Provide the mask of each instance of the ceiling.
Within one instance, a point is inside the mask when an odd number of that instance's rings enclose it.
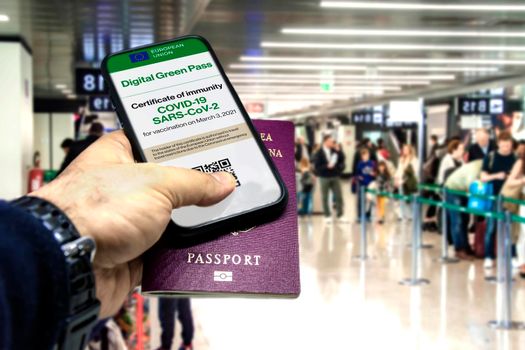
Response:
[[[391,2],[385,4],[375,1],[362,2],[357,8],[337,8],[321,7],[319,0],[288,1],[270,0],[153,0],[75,0],[71,1],[35,0],[2,0],[0,12],[9,15],[10,22],[0,22],[0,35],[20,33],[27,38],[33,51],[35,97],[62,96],[74,87],[74,67],[98,66],[100,59],[110,52],[188,33],[200,34],[210,41],[243,100],[264,102],[273,105],[272,113],[288,110],[301,110],[331,106],[337,97],[337,105],[361,104],[393,97],[424,94],[434,91],[446,92],[459,87],[485,81],[496,81],[509,77],[519,82],[525,71],[525,8],[504,9],[493,1],[410,1],[408,5],[452,5],[447,9],[385,9]],[[475,4],[494,6],[483,11],[475,8],[460,8]],[[307,34],[282,33],[283,28],[293,31],[301,30]],[[336,31],[320,34],[319,29]]]

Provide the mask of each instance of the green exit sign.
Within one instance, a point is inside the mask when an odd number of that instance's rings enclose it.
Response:
[[[331,83],[321,83],[320,86],[322,91],[327,92],[331,92],[333,89],[333,84]]]

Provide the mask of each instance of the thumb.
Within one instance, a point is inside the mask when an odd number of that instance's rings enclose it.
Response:
[[[208,206],[219,202],[229,195],[235,188],[235,179],[231,174],[226,172],[206,173],[191,169],[180,168],[168,166],[155,165],[150,163],[140,164],[152,169],[154,181],[153,186],[170,200],[173,208],[192,205],[204,206]]]

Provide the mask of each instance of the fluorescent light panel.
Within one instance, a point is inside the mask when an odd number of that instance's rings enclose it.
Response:
[[[417,10],[424,11],[472,11],[493,12],[516,11],[525,12],[525,5],[509,4],[497,4],[495,5],[483,3],[479,4],[452,4],[430,3],[416,3],[394,2],[356,1],[321,1],[320,6],[327,8],[341,8],[354,9],[377,10],[406,10],[413,11]]]
[[[427,85],[431,84],[429,80],[395,80],[397,81],[389,80],[344,80],[342,81],[336,77],[334,77],[334,86],[345,86],[343,84],[356,84],[379,85],[385,84],[386,85],[390,84],[403,85]],[[283,83],[283,79],[270,79],[262,78],[258,79],[250,78],[234,78],[229,80],[235,85],[246,84],[258,84],[279,83]],[[320,77],[316,79],[293,79],[287,78],[284,82],[287,84],[316,84],[318,85],[329,79],[323,79]]]
[[[362,97],[362,95],[356,94],[330,95],[321,96],[318,94],[297,94],[293,95],[279,94],[267,94],[253,93],[249,94],[243,93],[245,94],[239,94],[241,99],[262,99],[285,100],[307,100],[312,102],[316,101],[337,100],[345,100],[351,98],[357,98]]]
[[[449,45],[427,44],[412,44],[408,43],[392,44],[376,44],[354,43],[338,43],[294,42],[275,42],[265,41],[261,43],[261,47],[265,48],[310,49],[323,49],[346,50],[369,50],[392,51],[448,51],[469,52],[474,51],[521,52],[525,52],[525,46],[521,46],[513,45],[509,46],[497,45]]]
[[[56,83],[55,88],[59,89],[63,90],[61,89],[66,89],[67,87],[67,85],[65,84],[57,84]]]
[[[379,64],[383,63],[398,64],[457,64],[502,65],[525,65],[525,60],[509,60],[487,59],[450,59],[428,58],[383,58],[349,57],[305,57],[283,56],[241,56],[239,61],[246,62],[274,62],[297,63],[366,63],[371,64],[375,63]]]
[[[368,75],[362,74],[358,75],[338,74],[333,76],[316,73],[287,74],[279,73],[248,73],[228,72],[227,75],[230,78],[265,78],[286,79],[305,78],[328,79],[332,78],[337,80],[344,79],[353,79],[370,81],[379,80],[441,80],[446,81],[455,80],[455,75],[450,74],[410,75],[405,74],[401,75]]]
[[[350,65],[322,65],[290,64],[245,64],[241,63],[239,64],[230,64],[230,68],[235,69],[265,69],[288,70],[331,70],[354,71],[364,71],[368,68],[366,66]]]
[[[426,66],[379,66],[375,67],[378,71],[389,71],[400,72],[404,71],[421,72],[497,72],[499,69],[496,67],[468,67],[470,66],[462,67],[450,67],[442,66],[444,67]]]
[[[8,22],[10,19],[8,15],[4,14],[0,14],[0,22]]]
[[[366,70],[369,68],[365,66],[343,65],[325,65],[289,64],[261,64],[257,63],[253,64],[236,63],[230,65],[230,68],[235,69],[256,69],[279,70],[316,70],[345,71]],[[494,72],[499,70],[495,67],[474,67],[470,66],[462,67],[440,67],[418,66],[377,66],[379,67],[373,67],[380,71],[427,71],[460,72]]]
[[[349,92],[382,91],[400,91],[402,87],[398,86],[343,86],[339,87],[335,86],[333,88],[334,92]],[[237,91],[246,90],[252,90],[285,91],[296,91],[298,86],[274,85],[266,85],[264,86],[250,85],[248,86],[237,86],[236,89]],[[299,91],[307,91],[323,93],[331,93],[323,91],[320,86],[302,86]]]
[[[284,28],[280,31],[284,34],[313,35],[347,36],[353,36],[374,37],[378,36],[383,37],[471,37],[504,38],[521,38],[525,37],[525,32],[521,32],[515,31],[511,32],[503,31],[494,31],[444,30],[407,29],[402,30],[367,29],[361,29],[315,28]]]

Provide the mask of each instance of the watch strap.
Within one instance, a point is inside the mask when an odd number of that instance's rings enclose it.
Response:
[[[11,202],[15,206],[21,208],[40,221],[50,231],[62,250],[66,264],[66,270],[69,282],[68,287],[70,297],[68,315],[64,321],[55,349],[84,349],[91,331],[97,320],[100,308],[100,304],[96,297],[95,279],[92,268],[91,262],[95,249],[95,241],[88,237],[81,237],[74,225],[60,209],[50,202],[38,197],[24,196]]]

